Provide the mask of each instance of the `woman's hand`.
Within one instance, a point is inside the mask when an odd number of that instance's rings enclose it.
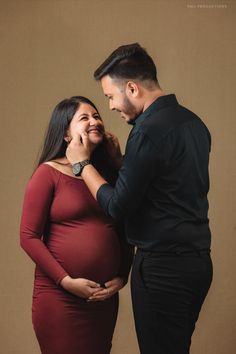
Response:
[[[100,284],[90,280],[82,278],[78,278],[74,279],[69,276],[65,276],[61,281],[60,284],[64,289],[73,294],[77,296],[82,298],[87,299],[93,295],[96,292],[100,290],[104,289],[100,287]]]
[[[113,134],[109,132],[105,132],[106,148],[111,160],[115,167],[119,169],[121,167],[123,158],[121,151],[119,142],[117,137]]]
[[[105,288],[95,290],[95,291],[88,299],[88,301],[101,301],[105,300],[109,298],[119,291],[124,285],[124,279],[121,277],[116,277],[112,279],[112,280],[105,283]]]

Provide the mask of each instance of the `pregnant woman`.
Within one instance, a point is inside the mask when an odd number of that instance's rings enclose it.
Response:
[[[121,225],[116,224],[110,217],[106,216],[88,190],[76,166],[72,167],[68,162],[65,156],[67,145],[76,134],[86,131],[94,149],[90,163],[94,164],[109,183],[115,182],[117,172],[114,166],[119,164],[121,156],[118,143],[115,137],[110,134],[105,133],[103,123],[96,107],[90,100],[81,96],[75,96],[64,100],[55,107],[51,118],[46,136],[42,153],[36,170],[27,185],[24,200],[20,232],[22,247],[36,264],[33,297],[32,315],[34,328],[41,350],[42,354],[110,354],[112,338],[117,317],[118,305],[118,291],[126,284],[132,261],[133,251],[131,247],[126,244]],[[113,158],[116,151],[117,159]]]

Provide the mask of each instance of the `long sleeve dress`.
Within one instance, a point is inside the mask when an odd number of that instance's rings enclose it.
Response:
[[[42,354],[106,354],[110,353],[112,338],[117,317],[118,303],[118,293],[105,301],[89,302],[66,291],[60,285],[60,281],[67,275],[76,278],[86,278],[102,284],[117,276],[123,276],[127,278],[132,260],[132,251],[120,241],[113,220],[104,213],[90,193],[83,180],[64,174],[47,164],[41,164],[30,179],[26,189],[24,200],[20,231],[21,245],[36,264],[33,295],[32,314],[34,328],[41,350]]]

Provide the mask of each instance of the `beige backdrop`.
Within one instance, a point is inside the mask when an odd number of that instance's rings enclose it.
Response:
[[[0,354],[40,354],[31,323],[31,303],[33,264],[19,247],[19,224],[24,187],[31,173],[52,108],[63,98],[78,94],[90,97],[100,108],[107,127],[118,135],[124,148],[129,128],[115,113],[110,113],[100,87],[92,78],[93,71],[111,51],[120,45],[138,41],[147,48],[157,64],[159,80],[163,89],[168,93],[175,92],[180,102],[199,114],[212,132],[213,142],[211,161],[210,219],[213,237],[212,250],[214,265],[214,281],[202,311],[193,339],[192,354],[236,354],[236,299],[235,268],[236,264],[235,237],[235,193],[236,161],[235,139],[236,135],[235,110],[235,41],[236,1],[225,0],[62,0],[0,0],[0,48],[1,92],[0,96],[1,144],[1,225],[0,270],[1,277],[0,310]],[[137,354],[138,350],[134,331],[130,300],[129,287],[121,292],[120,311],[114,339],[113,354]]]

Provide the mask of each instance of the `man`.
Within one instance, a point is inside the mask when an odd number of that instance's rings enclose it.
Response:
[[[137,247],[131,280],[132,299],[136,330],[141,354],[185,354],[189,353],[192,334],[203,302],[210,286],[212,278],[212,265],[210,257],[210,231],[208,223],[208,204],[207,195],[209,187],[208,167],[211,139],[209,131],[199,117],[179,104],[174,94],[166,95],[158,83],[155,64],[146,51],[138,43],[118,47],[95,72],[95,79],[100,81],[105,95],[109,100],[110,109],[119,111],[123,119],[133,126],[128,139],[124,159],[115,188],[110,187],[90,163],[90,148],[86,133],[77,139],[73,139],[67,151],[68,158],[72,165],[76,175],[81,174],[91,192],[105,211],[113,217],[125,219],[127,238],[129,242]]]

